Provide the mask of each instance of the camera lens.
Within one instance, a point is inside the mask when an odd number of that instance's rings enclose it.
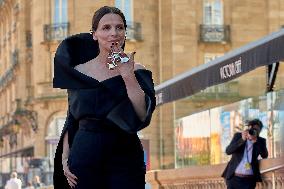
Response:
[[[249,130],[249,134],[253,136],[257,136],[257,130],[253,128],[252,128],[250,129]]]

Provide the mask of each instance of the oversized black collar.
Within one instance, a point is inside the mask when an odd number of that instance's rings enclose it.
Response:
[[[85,76],[73,68],[77,65],[88,62],[90,60],[95,58],[99,54],[99,50],[98,43],[94,41],[91,34],[87,33],[81,33],[69,37],[63,40],[58,47],[55,55],[54,62],[54,69],[53,88],[72,89],[93,88],[98,86],[99,82],[89,77]]]
[[[106,85],[107,82],[100,82],[99,81],[80,72],[73,68],[77,65],[85,63],[96,57],[99,53],[99,47],[97,42],[93,40],[92,35],[88,33],[81,33],[69,37],[62,41],[58,47],[55,55],[54,62],[54,71],[53,86],[54,88],[69,89],[90,89],[100,87],[102,83]],[[152,73],[148,70],[141,69],[135,71],[136,76],[139,75],[141,79],[152,78]],[[106,80],[110,82],[112,78]],[[118,79],[119,77],[113,77]]]

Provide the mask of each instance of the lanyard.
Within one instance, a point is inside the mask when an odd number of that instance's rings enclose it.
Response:
[[[253,148],[253,143],[250,147],[249,149],[248,146],[248,142],[246,142],[245,151],[246,149],[246,158],[248,163],[251,163],[249,160],[248,154],[251,149]]]

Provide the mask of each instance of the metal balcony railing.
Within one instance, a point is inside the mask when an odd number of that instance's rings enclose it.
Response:
[[[8,69],[0,78],[0,90],[4,88],[6,85],[6,84],[10,82],[14,76],[14,71],[15,67],[19,62],[19,51],[20,50],[16,49],[11,53],[11,65]]]
[[[44,25],[44,29],[43,27],[44,33],[44,41],[48,42],[53,41],[60,41],[67,37],[69,34],[69,23],[56,23],[54,24]]]
[[[230,41],[230,29],[229,25],[200,25],[200,40],[201,42],[218,43],[226,43]]]
[[[13,69],[9,68],[11,69],[8,69],[0,79],[0,89],[4,88],[5,87],[7,83],[11,81],[13,77]]]
[[[135,22],[127,22],[127,31],[126,29],[127,35],[126,39],[132,41],[141,41],[142,39],[141,23]]]

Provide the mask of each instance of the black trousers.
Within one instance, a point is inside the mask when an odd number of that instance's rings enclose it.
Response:
[[[78,184],[76,185],[76,189],[145,189],[145,177],[146,169],[144,161],[144,152],[140,140],[136,134],[129,134],[122,131],[122,132],[116,130],[112,131],[99,130],[94,132],[83,128],[85,127],[80,127],[79,131],[76,134],[71,148],[68,162],[70,171],[78,177]]]
[[[226,180],[227,189],[255,189],[256,185],[256,182],[254,178],[246,178],[234,176],[230,179]]]

